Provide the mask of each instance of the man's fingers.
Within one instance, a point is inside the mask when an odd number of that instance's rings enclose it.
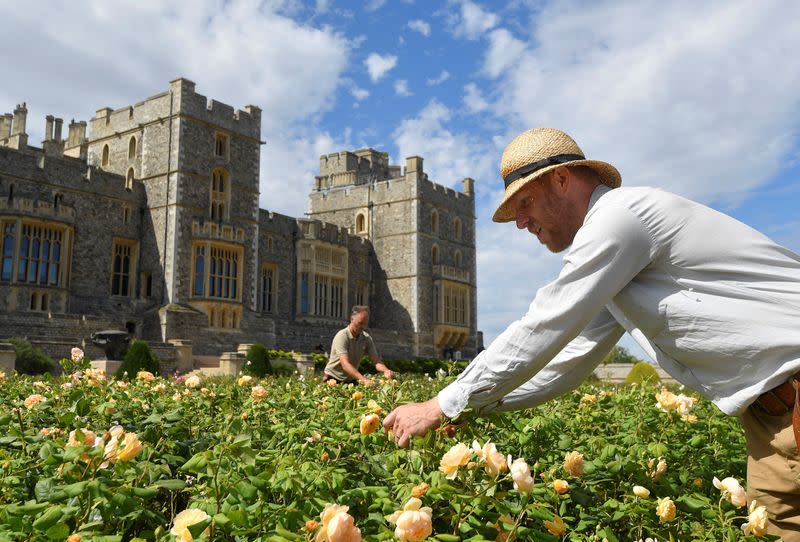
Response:
[[[388,415],[387,415],[383,422],[383,426],[385,430],[387,430],[391,429],[394,425],[394,423],[396,415],[396,410],[394,410]]]
[[[400,448],[404,448],[408,447],[409,441],[410,443],[411,433],[407,432],[403,434],[402,434],[398,440],[397,441],[397,446]]]

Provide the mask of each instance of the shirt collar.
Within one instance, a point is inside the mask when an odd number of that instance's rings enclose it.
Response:
[[[604,184],[599,184],[591,194],[587,210],[587,214],[601,197],[612,189],[612,188]]]

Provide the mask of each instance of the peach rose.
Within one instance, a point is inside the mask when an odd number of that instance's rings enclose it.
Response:
[[[251,388],[251,397],[255,400],[260,400],[266,398],[267,394],[267,390],[261,385],[257,385]]]
[[[71,359],[74,363],[78,363],[82,361],[84,357],[84,353],[83,350],[77,347],[73,347],[71,350]]]
[[[569,484],[566,480],[560,479],[556,479],[558,480],[554,480],[553,485],[554,490],[559,494],[563,494],[569,491]]]
[[[376,431],[380,424],[380,419],[377,414],[367,414],[362,417],[360,424],[360,431],[362,435],[367,435],[372,433]]]
[[[253,377],[249,375],[244,375],[239,378],[237,382],[239,386],[243,386],[250,385],[253,380]]]
[[[151,372],[147,371],[139,371],[137,374],[137,380],[141,380],[147,382],[151,382],[155,380],[155,376]]]
[[[41,402],[44,402],[48,399],[42,395],[38,394],[30,394],[24,401],[25,406],[29,409],[33,408],[34,405]]]
[[[395,535],[400,541],[413,542],[418,542],[423,540],[429,536],[432,532],[432,509],[429,507],[421,507],[422,502],[419,498],[412,497],[403,507],[402,511],[397,511],[387,518],[389,522],[395,525]]]
[[[512,462],[510,468],[510,473],[513,481],[513,485],[515,489],[521,492],[529,492],[533,489],[534,481],[529,467],[523,458],[518,458]]]
[[[714,476],[713,485],[722,492],[722,497],[727,499],[736,507],[741,507],[747,504],[745,491],[738,481],[734,478],[730,477],[726,477],[721,481]]]
[[[315,542],[361,542],[361,531],[354,524],[354,519],[347,512],[349,507],[333,504],[327,504],[321,515],[321,521],[322,525],[315,538]]]
[[[458,443],[450,448],[450,450],[444,454],[440,462],[439,470],[445,474],[447,479],[453,479],[456,477],[459,467],[466,465],[471,460],[472,452],[466,444],[462,443]]]
[[[196,388],[200,386],[200,377],[197,375],[192,375],[185,380],[184,383],[187,388]]]
[[[496,448],[494,443],[487,441],[482,448],[477,441],[473,441],[472,447],[473,451],[484,463],[485,469],[487,473],[494,477],[498,476],[499,473],[507,470],[508,466],[506,459]]]
[[[429,484],[424,482],[412,488],[411,497],[420,498],[425,494],[429,488]]]
[[[374,400],[370,399],[367,404],[367,406],[368,410],[375,414],[379,415],[379,416],[383,414],[384,412],[383,408]]]
[[[583,454],[576,451],[573,451],[566,454],[564,462],[564,469],[573,476],[578,477],[583,474],[584,462]]]

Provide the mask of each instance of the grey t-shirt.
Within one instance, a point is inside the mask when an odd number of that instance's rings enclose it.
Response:
[[[346,373],[342,368],[340,358],[343,354],[347,355],[349,361],[357,370],[362,357],[366,352],[370,357],[378,355],[371,337],[366,331],[362,331],[358,338],[353,336],[348,326],[338,332],[333,339],[328,363],[325,368],[324,372],[340,381],[350,380],[351,376]]]

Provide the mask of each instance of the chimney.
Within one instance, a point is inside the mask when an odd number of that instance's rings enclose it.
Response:
[[[410,178],[415,180],[419,180],[423,179],[423,158],[418,156],[412,156],[406,158],[405,176],[408,180]]]
[[[0,140],[7,139],[10,135],[12,125],[13,117],[12,115],[8,113],[0,116]]]
[[[87,124],[86,121],[75,122],[74,119],[70,122],[68,129],[68,136],[64,150],[64,156],[69,156],[79,158],[85,160],[87,156],[88,145],[85,137]]]
[[[44,141],[52,141],[54,119],[53,115],[46,115],[46,124],[44,137]]]
[[[54,139],[57,143],[62,141],[62,131],[63,119],[59,118],[54,118]]]
[[[22,135],[26,134],[26,125],[27,111],[26,104],[24,101],[22,104],[18,104],[14,111],[12,132],[11,136],[18,135]]]
[[[471,178],[463,178],[462,183],[463,188],[462,190],[465,195],[470,196],[474,196],[474,180]]]

